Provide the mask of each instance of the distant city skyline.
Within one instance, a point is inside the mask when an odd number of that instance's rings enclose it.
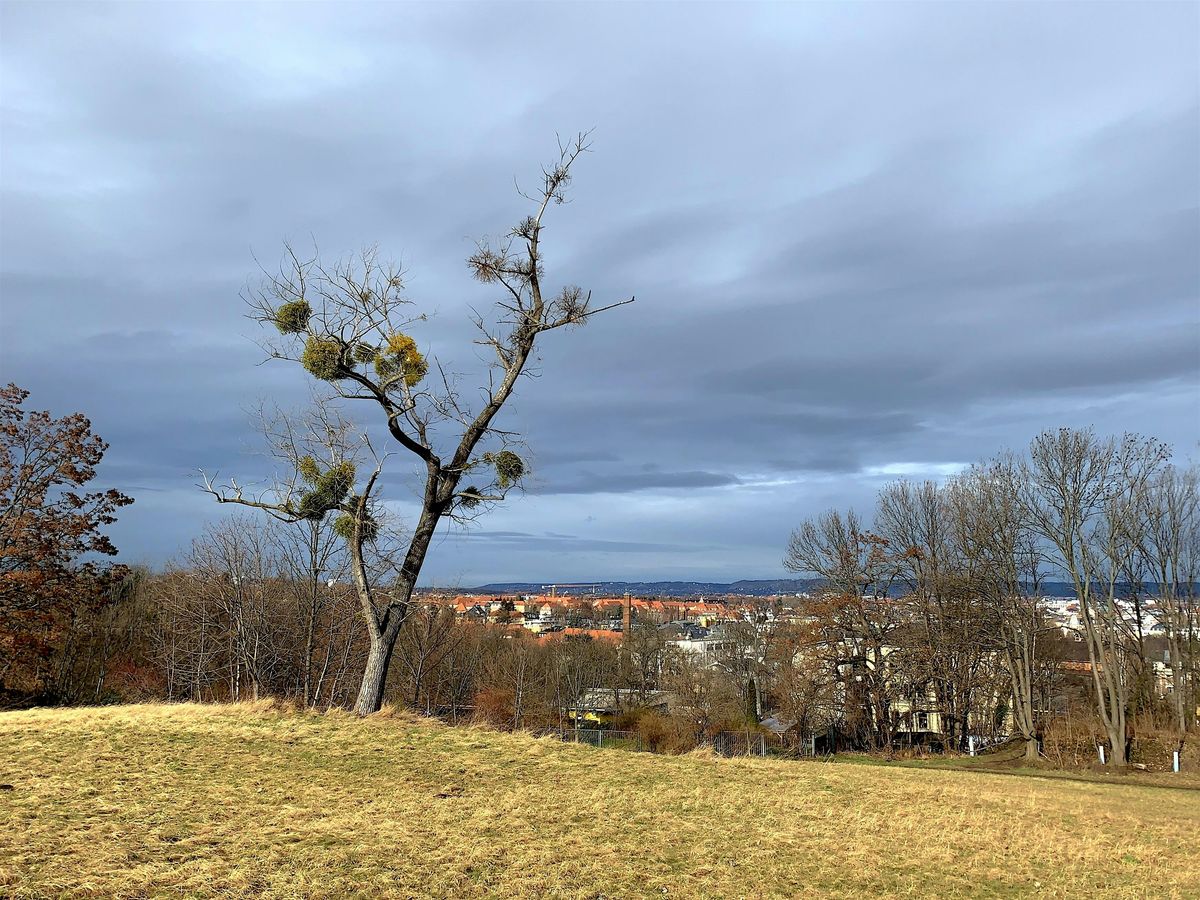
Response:
[[[501,234],[527,213],[514,189],[554,156],[556,136],[594,127],[594,152],[579,162],[570,205],[553,209],[544,241],[550,282],[579,284],[603,301],[639,298],[576,332],[547,335],[536,379],[525,379],[499,423],[524,434],[532,472],[525,491],[469,528],[437,537],[420,584],[465,587],[538,577],[718,581],[787,577],[780,562],[790,529],[832,505],[870,513],[876,488],[895,477],[940,478],[1057,425],[1154,434],[1193,460],[1200,448],[1200,8],[1193,4],[938,4],[609,5],[291,4],[4,4],[0,9],[0,380],[30,389],[29,408],[86,413],[111,446],[96,483],[136,497],[111,532],[124,561],[161,565],[228,511],[198,490],[198,469],[260,479],[270,474],[246,412],[262,401],[295,407],[306,400],[308,379],[297,367],[263,362],[238,292],[291,241],[339,258],[370,244],[403,263],[416,311],[432,314],[412,335],[471,385],[480,366],[468,318],[498,298],[494,288],[472,282],[463,261],[479,236]],[[383,494],[403,520],[414,512],[405,459],[393,458]]]

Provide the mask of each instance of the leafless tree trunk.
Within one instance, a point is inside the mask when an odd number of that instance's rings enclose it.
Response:
[[[975,467],[949,486],[956,542],[964,555],[967,581],[983,603],[990,607],[996,628],[993,640],[982,640],[983,645],[1000,650],[1010,679],[1013,724],[1026,743],[1025,757],[1030,762],[1038,760],[1040,725],[1035,694],[1039,657],[1039,643],[1046,626],[1041,594],[1043,559],[1037,540],[1025,522],[1019,502],[1022,475],[1020,464],[1011,457],[1002,457],[992,463]]]
[[[1055,551],[1056,562],[1074,584],[1088,652],[1098,712],[1109,741],[1111,764],[1122,767],[1128,763],[1129,664],[1128,627],[1118,599],[1118,580],[1141,541],[1137,501],[1169,455],[1162,444],[1128,434],[1119,439],[1100,439],[1090,430],[1062,429],[1043,433],[1031,443],[1022,504],[1033,527]]]
[[[1197,701],[1197,580],[1200,576],[1200,470],[1195,466],[1183,469],[1166,465],[1147,486],[1141,500],[1144,528],[1140,550],[1155,583],[1153,608],[1166,631],[1171,665],[1172,697],[1177,727],[1182,741],[1185,733],[1195,728],[1195,712]]]
[[[345,400],[363,400],[377,407],[392,439],[411,455],[423,484],[420,512],[388,592],[374,590],[362,553],[351,543],[351,567],[369,637],[368,657],[355,710],[362,716],[380,709],[390,662],[434,533],[443,518],[470,518],[480,506],[500,502],[525,472],[524,462],[509,448],[517,437],[494,426],[495,418],[513,393],[542,333],[587,322],[593,315],[633,299],[595,309],[580,288],[568,285],[555,294],[543,293],[544,265],[541,248],[544,217],[550,205],[564,202],[572,166],[587,147],[585,134],[562,149],[557,164],[544,170],[540,192],[528,196],[534,210],[495,246],[482,241],[467,262],[476,279],[502,289],[495,332],[478,317],[479,341],[495,355],[480,410],[472,412],[461,399],[450,377],[435,360],[433,387],[421,384],[432,367],[404,330],[420,317],[408,316],[401,272],[378,265],[373,252],[365,253],[360,263],[326,267],[316,260],[301,260],[288,248],[289,261],[279,275],[268,277],[263,287],[248,298],[258,320],[279,330],[283,340],[268,348],[273,357],[295,361]],[[222,488],[206,478],[204,487],[220,501],[261,507],[281,517],[303,518],[293,500],[295,480],[271,502],[246,497],[234,482]],[[334,505],[354,519],[356,504],[342,494]],[[480,477],[483,484],[462,483]]]

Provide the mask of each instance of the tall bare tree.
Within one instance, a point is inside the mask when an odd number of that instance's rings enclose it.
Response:
[[[954,539],[963,556],[965,577],[982,604],[992,612],[988,618],[996,627],[990,639],[981,639],[981,645],[1000,651],[1011,682],[1013,724],[1025,742],[1027,761],[1038,760],[1041,723],[1036,693],[1041,648],[1046,629],[1044,602],[1040,596],[1044,570],[1041,545],[1024,520],[1018,500],[1021,486],[1020,463],[1011,456],[1002,456],[992,463],[974,467],[951,483],[949,490]]]
[[[992,625],[965,573],[965,559],[954,533],[948,490],[932,481],[917,483],[902,480],[886,486],[879,493],[874,527],[889,542],[901,581],[905,585],[919,644],[910,648],[915,680],[933,687],[948,743],[965,750],[970,716],[976,695],[987,675],[986,658],[989,650],[984,640]]]
[[[472,408],[455,387],[455,380],[436,359],[431,363],[408,332],[420,318],[405,295],[401,270],[381,264],[373,250],[355,261],[327,265],[315,258],[303,259],[289,249],[285,266],[247,296],[255,319],[278,330],[280,338],[268,346],[272,357],[297,363],[341,399],[370,403],[391,437],[412,459],[421,483],[419,509],[388,592],[377,592],[365,577],[365,567],[356,560],[354,570],[370,640],[370,650],[355,711],[365,715],[380,709],[392,654],[435,531],[444,518],[473,517],[482,507],[501,501],[526,472],[525,462],[512,448],[517,436],[496,426],[497,415],[513,393],[541,335],[564,327],[581,325],[600,312],[630,302],[633,298],[597,307],[580,287],[568,284],[554,292],[547,287],[541,240],[549,207],[565,202],[573,165],[588,148],[586,134],[561,147],[557,161],[542,171],[539,191],[523,195],[533,205],[530,213],[497,242],[481,241],[466,262],[475,278],[502,290],[492,322],[476,315],[477,342],[492,354],[479,408]],[[370,530],[369,522],[346,503],[351,536]],[[379,468],[358,496],[364,514]],[[215,490],[219,501],[244,502],[235,492]]]
[[[1062,429],[1044,432],[1031,443],[1022,496],[1023,509],[1032,526],[1053,549],[1056,562],[1075,587],[1096,696],[1098,712],[1111,747],[1110,762],[1118,767],[1128,764],[1130,677],[1129,642],[1131,631],[1118,594],[1122,576],[1129,571],[1129,563],[1143,541],[1137,502],[1169,456],[1166,446],[1156,441],[1128,433],[1119,438],[1100,438],[1090,429]]]
[[[852,509],[845,516],[832,510],[802,524],[792,533],[783,561],[789,571],[815,574],[825,579],[827,588],[813,610],[820,623],[823,640],[821,646],[831,671],[838,673],[847,711],[846,721],[862,740],[875,748],[891,746],[893,736],[893,707],[904,677],[899,668],[889,663],[894,634],[903,621],[900,608],[888,596],[898,576],[898,567],[887,539],[867,530]]]
[[[1154,611],[1166,632],[1170,656],[1172,679],[1171,690],[1177,726],[1181,737],[1196,725],[1198,651],[1200,644],[1200,601],[1197,595],[1197,581],[1200,577],[1200,470],[1195,465],[1181,469],[1169,464],[1148,484],[1141,500],[1143,523],[1141,551],[1154,584]]]
[[[397,648],[404,689],[404,700],[413,708],[429,714],[436,713],[437,678],[441,665],[461,643],[465,635],[464,627],[456,625],[454,609],[436,605],[423,605],[411,610],[398,638]]]
[[[583,703],[589,691],[612,684],[620,663],[617,650],[608,643],[596,640],[587,635],[569,635],[551,645],[554,658],[553,667],[557,675],[555,683],[556,693],[556,703],[559,712],[560,728],[565,726],[565,714],[569,711],[575,727],[580,727],[584,714]]]

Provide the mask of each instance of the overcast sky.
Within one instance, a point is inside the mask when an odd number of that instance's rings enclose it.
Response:
[[[434,545],[424,582],[465,585],[504,580],[776,578],[789,529],[832,504],[870,510],[874,490],[894,476],[937,477],[1059,424],[1152,433],[1195,458],[1200,430],[1200,6],[1193,3],[720,5],[85,4],[4,2],[2,14],[0,378],[31,389],[30,407],[86,412],[111,447],[98,479],[137,498],[112,531],[125,560],[163,563],[224,512],[195,488],[197,468],[250,477],[265,472],[245,411],[261,400],[293,406],[306,397],[306,374],[285,364],[264,364],[239,294],[260,260],[274,265],[286,238],[336,257],[373,243],[407,268],[409,296],[434,318],[414,333],[423,348],[464,372],[477,365],[466,314],[497,298],[462,265],[477,236],[503,232],[528,211],[513,187],[555,156],[555,135],[594,127],[594,151],[577,165],[572,204],[553,210],[545,240],[549,281],[579,283],[607,302],[635,294],[638,302],[544,341],[537,378],[524,380],[500,424],[526,434],[533,468],[527,494]],[[411,490],[395,479],[387,487],[401,514],[411,513]]]

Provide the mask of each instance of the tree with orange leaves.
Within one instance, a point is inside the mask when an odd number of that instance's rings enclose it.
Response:
[[[57,613],[73,604],[87,603],[100,596],[109,571],[86,555],[114,556],[117,550],[101,529],[115,521],[116,510],[134,501],[117,490],[85,491],[109,445],[91,431],[91,422],[80,412],[55,419],[49,412],[22,408],[30,393],[11,383],[0,389],[0,648],[7,644],[6,665],[0,665],[0,684],[21,650],[44,650],[52,638]]]

